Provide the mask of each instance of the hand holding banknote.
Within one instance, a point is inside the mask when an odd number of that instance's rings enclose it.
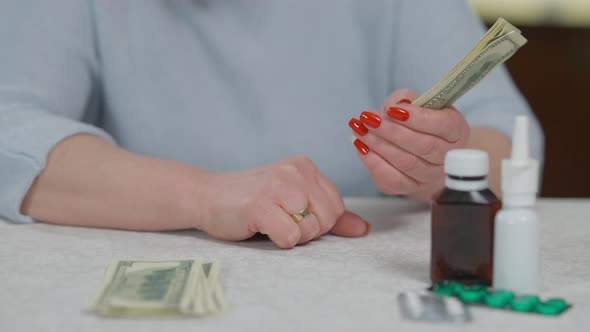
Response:
[[[419,200],[429,201],[431,195],[443,187],[444,183],[443,163],[446,152],[452,149],[461,148],[467,146],[471,130],[463,115],[451,105],[476,85],[495,68],[513,55],[526,41],[518,29],[500,17],[464,58],[430,89],[419,96],[414,92],[407,90],[398,90],[388,97],[380,110],[362,112],[359,119],[353,118],[349,123],[355,134],[354,144],[378,188],[384,193],[407,195]]]
[[[364,111],[359,118],[350,121],[360,126],[354,130],[356,138],[355,145],[364,145],[366,153],[360,148],[361,159],[382,193],[408,195],[418,200],[427,201],[432,193],[443,187],[444,183],[443,163],[446,152],[452,149],[466,147],[470,129],[463,115],[451,106],[438,110],[427,109],[410,103],[418,96],[415,92],[408,90],[397,90],[388,97],[380,110]]]

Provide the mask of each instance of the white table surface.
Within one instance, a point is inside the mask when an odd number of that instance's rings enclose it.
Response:
[[[14,225],[0,222],[0,331],[277,331],[459,331],[588,331],[590,326],[590,200],[540,200],[538,208],[542,221],[541,232],[542,296],[562,296],[575,305],[570,311],[557,318],[476,308],[471,310],[475,321],[464,325],[437,325],[405,321],[399,315],[396,297],[399,291],[422,289],[429,285],[430,216],[428,208],[404,200],[384,199],[347,199],[347,205],[373,223],[372,234],[366,238],[350,239],[331,236],[291,250],[280,250],[263,238],[237,243],[216,241],[197,231],[150,233],[68,227],[42,224]],[[99,318],[84,311],[100,284],[106,267],[114,259],[172,259],[199,256],[207,260],[218,260],[222,263],[221,280],[230,309],[222,315],[203,319],[159,319],[137,320]]]

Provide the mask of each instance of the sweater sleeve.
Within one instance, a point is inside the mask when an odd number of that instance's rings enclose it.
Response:
[[[97,69],[98,63],[94,42],[92,18],[90,6],[85,1],[77,0],[50,1],[40,0],[5,0],[0,3],[0,218],[15,222],[32,222],[31,218],[19,212],[22,201],[32,183],[45,166],[47,157],[54,146],[65,138],[75,134],[84,133],[96,135],[112,142],[110,135],[87,122],[97,99]]]
[[[394,89],[406,87],[416,90],[420,94],[427,91],[463,58],[485,32],[484,27],[464,0],[435,1],[423,0],[399,0],[395,26],[397,30],[393,53],[394,64],[392,64]],[[454,104],[464,114],[471,127],[485,127],[497,129],[511,139],[514,116],[525,115],[530,118],[530,140],[532,156],[542,162],[544,147],[544,136],[539,122],[520,93],[513,83],[505,67],[500,66]]]

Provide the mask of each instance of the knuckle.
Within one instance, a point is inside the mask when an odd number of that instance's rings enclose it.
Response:
[[[291,163],[280,165],[277,169],[273,177],[278,180],[276,181],[280,181],[279,185],[283,186],[293,181],[297,182],[302,180],[303,174],[301,170],[295,165]]]
[[[302,156],[297,156],[293,158],[294,163],[301,171],[306,172],[315,172],[317,171],[317,167],[309,157],[301,155]]]
[[[297,166],[291,163],[287,163],[287,164],[280,165],[277,170],[279,177],[287,176],[287,177],[295,175],[299,173],[299,170]]]
[[[266,187],[268,187],[263,192],[263,193],[267,193],[272,197],[274,197],[283,191],[286,183],[282,176],[274,176],[269,179],[268,180]]]
[[[293,197],[297,198],[298,191],[290,182],[278,177],[269,180],[269,182],[266,189],[262,190],[258,195],[261,199],[259,200],[270,201],[280,204],[284,204],[289,202]]]
[[[304,155],[297,155],[299,156],[295,156],[294,159],[296,161],[299,163],[306,164],[311,164],[313,163],[310,158]]]

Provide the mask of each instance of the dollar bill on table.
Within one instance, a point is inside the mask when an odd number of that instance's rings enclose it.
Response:
[[[186,259],[182,260],[148,261],[125,260],[115,261],[110,264],[106,272],[104,281],[93,303],[92,310],[101,316],[120,317],[150,317],[173,316],[203,316],[216,314],[222,312],[226,309],[223,292],[218,280],[219,274],[219,264],[215,262],[204,263],[197,259]]]
[[[413,104],[431,109],[442,109],[452,104],[477,84],[496,67],[504,62],[512,56],[523,45],[528,41],[521,35],[521,31],[515,27],[503,18],[499,18],[495,23],[477,43],[469,53],[442,79],[429,90],[416,99]]]

